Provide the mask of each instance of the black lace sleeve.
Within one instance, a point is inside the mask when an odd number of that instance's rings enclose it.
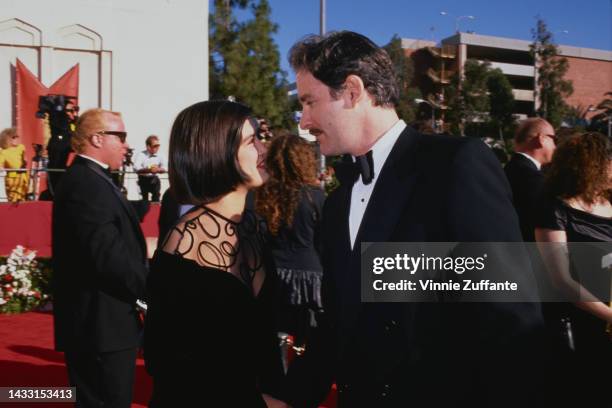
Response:
[[[258,271],[263,271],[263,252],[265,240],[264,229],[262,222],[252,211],[246,210],[239,222],[234,221],[203,205],[199,210],[189,213],[188,217],[174,227],[164,246],[164,251],[178,256],[196,261],[201,266],[215,268],[236,274],[253,292],[253,279]]]

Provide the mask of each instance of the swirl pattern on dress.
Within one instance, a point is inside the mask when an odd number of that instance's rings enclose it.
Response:
[[[173,232],[178,232],[180,235],[173,253],[179,256],[193,260],[202,266],[217,268],[231,273],[232,269],[236,271],[239,278],[253,291],[253,280],[256,272],[263,269],[263,250],[265,242],[265,230],[264,221],[258,217],[253,211],[245,210],[239,222],[234,221],[205,206],[201,206],[200,208],[192,212],[192,217],[181,222],[173,228]]]

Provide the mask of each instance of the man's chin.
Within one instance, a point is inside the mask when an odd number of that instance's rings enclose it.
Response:
[[[321,145],[320,146],[320,151],[322,155],[329,156],[335,156],[340,155],[345,153],[337,152],[337,151],[325,146]]]

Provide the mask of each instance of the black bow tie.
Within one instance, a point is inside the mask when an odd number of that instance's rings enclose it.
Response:
[[[110,178],[112,178],[111,170],[110,167],[105,167],[107,168],[102,168],[102,171]]]
[[[364,155],[355,157],[355,161],[353,163],[353,173],[355,182],[360,174],[361,175],[363,184],[367,185],[371,183],[374,177],[374,170],[373,155],[371,150]]]

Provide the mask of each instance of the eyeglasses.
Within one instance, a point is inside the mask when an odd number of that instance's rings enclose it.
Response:
[[[553,141],[556,144],[558,140],[558,138],[556,134],[546,134],[546,136],[550,137]]]
[[[127,132],[123,131],[107,131],[103,130],[96,133],[103,135],[113,135],[118,137],[122,143],[125,143],[127,136]]]

